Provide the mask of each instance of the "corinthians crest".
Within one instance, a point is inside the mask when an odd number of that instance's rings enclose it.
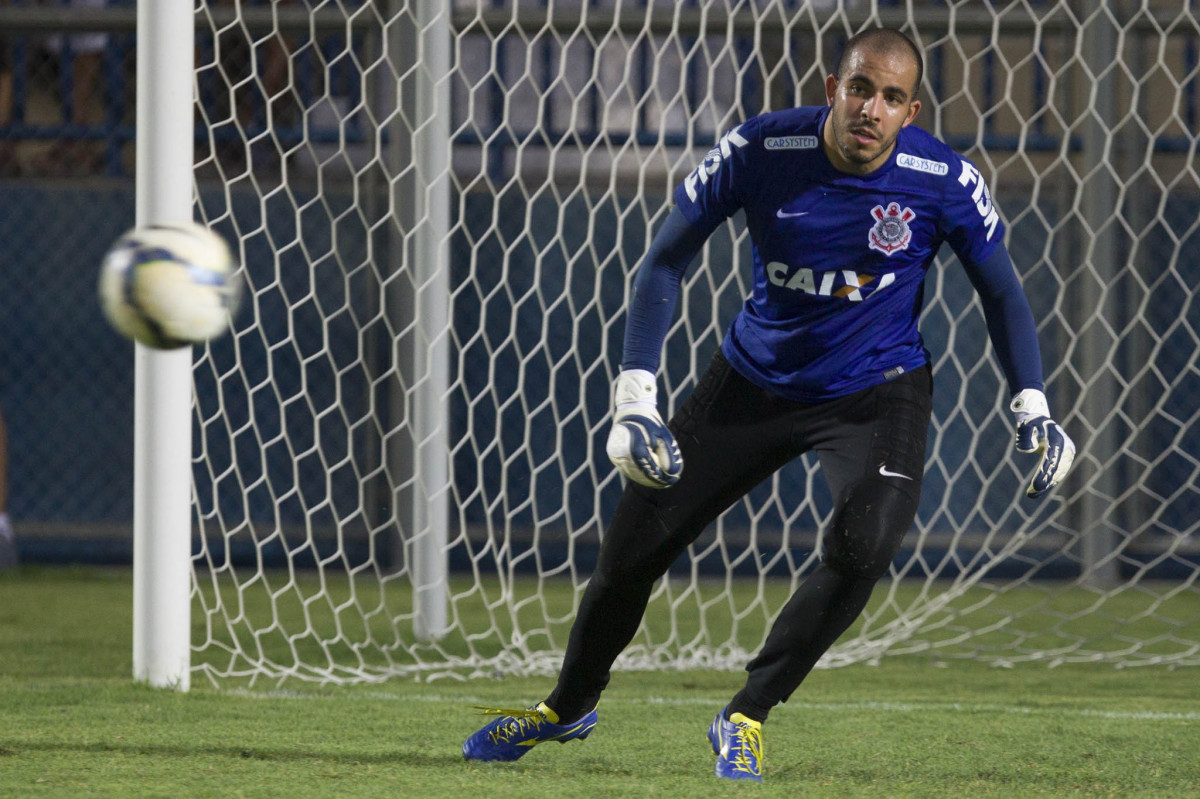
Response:
[[[886,208],[878,204],[870,211],[876,221],[869,233],[869,247],[890,256],[894,252],[908,248],[912,233],[908,224],[915,217],[915,213],[908,207],[901,209],[897,203],[891,201]]]

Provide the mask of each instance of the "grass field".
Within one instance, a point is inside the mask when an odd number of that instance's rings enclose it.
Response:
[[[1039,796],[1200,797],[1200,670],[1067,665],[1052,669],[1036,664],[1003,670],[967,661],[934,667],[921,657],[887,658],[879,665],[817,671],[765,727],[765,785],[725,784],[712,778],[712,754],[703,735],[713,715],[741,682],[737,672],[617,673],[601,707],[601,722],[588,742],[538,747],[518,764],[465,764],[460,743],[481,722],[472,705],[524,705],[542,697],[551,687],[548,679],[400,681],[344,689],[292,684],[220,691],[197,679],[187,695],[152,689],[131,682],[131,575],[124,570],[28,569],[0,575],[0,797],[495,797],[722,796],[887,797]]]

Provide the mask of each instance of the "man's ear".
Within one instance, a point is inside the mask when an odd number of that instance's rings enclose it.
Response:
[[[905,121],[901,127],[906,127],[914,122],[921,108],[921,102],[918,100],[914,100],[910,105],[910,109]]]
[[[825,88],[827,103],[832,107],[838,84],[838,79],[836,75],[831,74],[827,76],[825,83]]]

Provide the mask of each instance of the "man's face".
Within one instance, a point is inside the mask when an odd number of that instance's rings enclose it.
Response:
[[[915,119],[921,103],[914,99],[917,65],[909,53],[895,50],[880,52],[861,47],[849,55],[841,78],[831,74],[826,80],[826,92],[831,111],[823,133],[823,148],[836,169],[853,174],[867,174],[885,163],[893,150],[899,131]]]

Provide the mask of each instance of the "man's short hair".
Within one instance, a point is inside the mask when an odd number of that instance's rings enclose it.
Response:
[[[923,57],[919,48],[909,37],[897,29],[889,28],[877,28],[860,32],[847,41],[840,56],[835,73],[840,82],[843,78],[843,72],[849,59],[850,54],[859,49],[869,49],[878,52],[890,52],[898,49],[907,50],[916,63],[917,69],[915,85],[912,94],[914,98],[919,91],[923,76]]]

